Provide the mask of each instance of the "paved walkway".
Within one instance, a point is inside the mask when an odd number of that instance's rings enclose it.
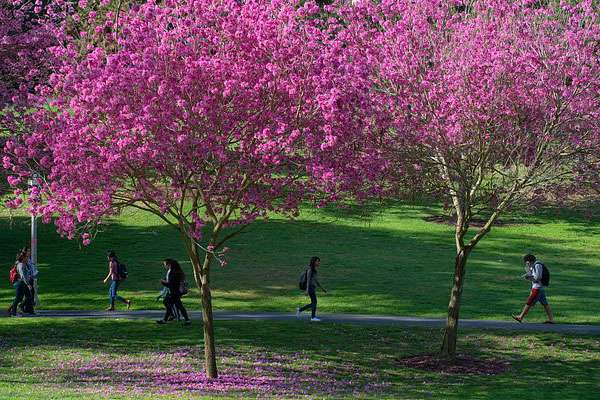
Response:
[[[569,333],[592,335],[600,335],[600,325],[592,325],[558,324],[524,323],[520,324],[514,321],[480,320],[472,320],[464,319],[460,321],[460,328],[481,329],[493,329],[517,331],[531,331]],[[342,323],[391,325],[439,328],[445,326],[445,319],[425,318],[378,315],[340,314],[318,314],[323,323]],[[164,312],[160,310],[139,310],[110,312],[87,310],[78,311],[46,310],[41,310],[37,312],[38,317],[100,318],[149,319],[160,319]],[[293,321],[297,319],[294,313],[269,312],[246,312],[216,311],[214,315],[215,320],[260,320]],[[189,313],[193,320],[201,319],[201,312],[193,311]],[[304,314],[300,320],[308,322],[308,315]]]

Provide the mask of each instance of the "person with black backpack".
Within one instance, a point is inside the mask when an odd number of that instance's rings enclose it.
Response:
[[[322,289],[325,293],[327,292],[320,284],[317,279],[317,269],[320,265],[320,258],[315,256],[310,259],[309,267],[301,274],[299,286],[301,290],[306,291],[312,302],[302,307],[298,307],[296,311],[296,316],[300,318],[300,313],[311,308],[311,322],[318,322],[321,320],[316,317],[317,300],[316,291],[317,286]]]
[[[526,254],[523,259],[525,266],[526,272],[522,277],[532,282],[532,288],[530,294],[522,311],[518,316],[512,315],[513,319],[520,323],[521,323],[531,308],[539,301],[543,306],[549,319],[543,323],[551,324],[555,323],[552,311],[546,297],[544,288],[549,286],[550,276],[549,270],[544,264],[537,260],[535,256],[531,254]]]
[[[164,318],[156,322],[160,324],[163,324],[175,318],[174,311],[179,313],[184,319],[184,325],[190,325],[191,321],[185,308],[182,303],[181,298],[183,295],[187,294],[188,290],[184,272],[178,262],[173,259],[165,259],[163,262],[164,267],[168,270],[166,277],[159,282],[167,289],[163,302],[166,311]]]
[[[104,280],[105,285],[110,279],[111,283],[109,289],[110,306],[105,311],[115,311],[115,299],[127,304],[127,309],[131,308],[132,301],[119,296],[117,292],[121,281],[127,279],[128,273],[125,265],[120,262],[119,261],[114,251],[110,250],[107,255],[109,270],[108,274]]]

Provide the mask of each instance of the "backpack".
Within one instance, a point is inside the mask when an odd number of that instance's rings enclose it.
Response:
[[[120,262],[118,262],[118,266],[117,269],[119,280],[124,280],[128,278],[128,273],[126,265]]]
[[[308,269],[304,270],[300,276],[299,283],[299,289],[303,291],[305,291],[307,288],[307,277]]]
[[[550,274],[549,270],[543,263],[539,263],[542,267],[542,271],[541,284],[546,287],[549,286],[550,280]]]
[[[11,285],[13,284],[20,279],[20,276],[17,269],[17,264],[14,264],[12,268],[10,269],[9,274],[9,281]]]
[[[181,295],[186,295],[189,291],[189,289],[187,281],[184,279],[182,280],[181,281],[179,287],[179,291]]]

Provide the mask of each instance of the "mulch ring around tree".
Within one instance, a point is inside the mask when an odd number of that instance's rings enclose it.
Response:
[[[436,354],[423,354],[397,358],[396,360],[397,364],[406,367],[447,374],[478,375],[483,375],[488,376],[500,374],[505,372],[510,368],[510,364],[507,360],[491,359],[479,359],[471,356],[463,355],[459,355],[453,360],[442,358]]]

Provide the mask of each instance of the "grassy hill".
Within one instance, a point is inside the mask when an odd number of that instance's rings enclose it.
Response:
[[[214,309],[291,311],[308,300],[297,288],[297,278],[313,254],[322,258],[321,282],[330,292],[319,297],[321,312],[339,312],[440,317],[445,315],[453,267],[453,226],[426,220],[439,209],[431,206],[415,205],[390,205],[367,216],[334,207],[321,210],[306,209],[298,219],[292,221],[277,217],[254,223],[246,232],[231,240],[228,267],[213,266],[212,280]],[[564,210],[548,210],[511,219],[509,223],[493,229],[474,251],[468,265],[461,318],[508,319],[510,313],[520,309],[528,293],[528,283],[519,277],[523,272],[521,256],[529,251],[539,256],[551,270],[552,278],[547,294],[558,321],[573,323],[600,323],[600,224],[598,219],[586,219],[576,212]],[[43,308],[64,309],[99,309],[106,306],[108,287],[101,282],[106,274],[106,249],[114,249],[128,266],[131,278],[122,285],[122,295],[132,298],[136,309],[161,308],[154,300],[160,287],[159,280],[164,273],[161,263],[163,258],[172,257],[182,260],[189,275],[191,268],[177,233],[154,216],[136,211],[129,211],[110,222],[89,247],[80,248],[78,243],[59,238],[52,225],[40,225],[39,237],[40,294]],[[29,218],[18,214],[10,220],[4,213],[0,220],[0,264],[8,277],[8,270],[19,247],[27,243],[29,235]],[[6,280],[0,286],[0,303],[8,304],[14,292]],[[193,309],[199,308],[198,293],[194,291],[183,300]],[[530,321],[543,321],[544,315],[540,307],[530,314]]]

